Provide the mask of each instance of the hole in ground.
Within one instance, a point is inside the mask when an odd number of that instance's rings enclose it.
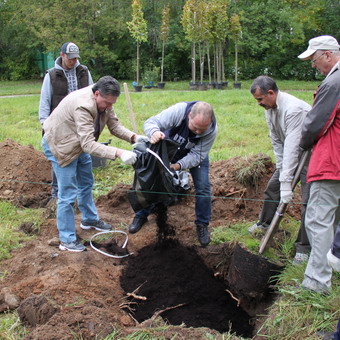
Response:
[[[223,275],[214,275],[214,271],[210,267],[216,267],[209,261],[209,267],[203,260],[207,260],[203,252],[201,257],[194,247],[186,247],[180,244],[176,238],[175,231],[173,227],[167,223],[167,208],[160,205],[155,212],[157,217],[158,235],[157,243],[142,248],[137,255],[127,259],[127,263],[120,279],[121,286],[133,302],[129,306],[127,311],[140,323],[159,315],[171,325],[180,325],[184,323],[187,327],[205,327],[216,330],[222,333],[229,331],[243,337],[252,337],[255,328],[251,319],[258,313],[263,313],[265,308],[271,303],[273,294],[269,279],[281,269],[277,266],[269,263],[262,257],[249,252],[238,245],[234,246],[229,257],[225,259],[227,264],[223,271]]]
[[[239,336],[248,337],[253,334],[253,327],[250,323],[250,315],[242,309],[226,290],[228,288],[224,282],[213,274],[193,248],[184,247],[175,240],[164,243],[160,246],[156,244],[142,248],[138,255],[130,258],[121,278],[121,285],[126,293],[134,293],[140,297],[146,297],[145,301],[138,298],[132,300],[137,303],[133,316],[140,323],[150,318],[159,311],[164,310],[161,315],[167,322],[173,325],[179,325],[183,323],[189,327],[207,327],[224,333],[230,329]],[[169,310],[164,309],[179,306]]]

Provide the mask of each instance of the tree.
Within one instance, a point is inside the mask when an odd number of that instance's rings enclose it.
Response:
[[[192,83],[196,83],[196,44],[198,41],[198,15],[197,11],[198,5],[199,0],[187,0],[184,6],[181,21],[187,40],[191,42],[191,51],[192,79]]]
[[[238,14],[234,13],[231,17],[230,20],[231,34],[233,41],[234,39],[235,47],[235,75],[234,80],[236,84],[238,80],[238,42],[240,38],[241,32],[241,28],[240,19]]]
[[[163,83],[164,62],[165,43],[168,39],[169,35],[169,31],[170,27],[169,26],[170,12],[170,8],[169,6],[165,6],[163,9],[162,16],[162,22],[161,26],[160,39],[162,42],[162,50],[161,69],[161,83]]]
[[[139,86],[139,79],[140,67],[139,63],[140,55],[139,48],[141,43],[147,41],[147,23],[143,15],[143,11],[142,7],[141,0],[132,0],[132,19],[129,23],[128,21],[127,24],[129,31],[132,37],[136,42],[137,46],[137,52],[136,75],[136,82]]]

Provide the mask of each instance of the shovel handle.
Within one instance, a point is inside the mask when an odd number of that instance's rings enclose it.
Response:
[[[262,239],[260,244],[259,253],[261,254],[265,251],[273,237],[277,231],[280,223],[282,219],[288,205],[287,203],[280,202],[276,212],[266,233]],[[302,153],[300,158],[299,163],[295,171],[294,178],[292,182],[292,190],[294,190],[298,182],[299,182],[301,173],[309,156],[311,151],[307,150]]]

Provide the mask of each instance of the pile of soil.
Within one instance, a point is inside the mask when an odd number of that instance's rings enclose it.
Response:
[[[159,232],[156,215],[150,215],[148,221],[140,232],[130,235],[126,251],[134,255],[119,259],[105,256],[89,246],[87,251],[82,253],[61,252],[56,245],[47,241],[58,236],[55,218],[46,219],[35,239],[25,243],[18,249],[12,252],[12,258],[0,262],[0,271],[6,273],[0,283],[0,312],[17,308],[21,319],[30,329],[26,339],[42,340],[57,339],[73,339],[75,334],[84,339],[104,338],[115,328],[121,336],[131,333],[144,326],[157,325],[165,320],[173,325],[163,331],[162,336],[178,334],[184,338],[207,339],[206,334],[217,335],[229,327],[227,320],[232,320],[236,333],[251,336],[251,319],[254,315],[251,310],[243,310],[235,289],[227,286],[224,279],[228,276],[233,250],[225,244],[201,248],[196,238],[193,190],[176,204],[167,208],[167,222],[175,232],[171,237],[171,245],[159,247]],[[37,202],[49,196],[50,166],[42,154],[29,146],[22,146],[12,141],[8,140],[0,144],[0,186],[1,198],[9,199],[21,206],[36,206],[26,202]],[[239,221],[255,221],[260,211],[263,190],[273,170],[273,164],[268,161],[264,172],[256,186],[243,186],[236,180],[235,171],[239,165],[240,158],[211,163],[211,180],[213,196],[213,210],[210,228],[229,225]],[[117,185],[106,195],[99,198],[96,203],[100,217],[118,229],[126,232],[134,214],[127,197],[129,185]],[[89,241],[96,231],[83,230],[77,227],[77,233],[80,238]],[[133,294],[147,296],[147,301],[131,299],[131,294],[141,285],[140,289]],[[113,239],[119,248],[125,240],[120,232]],[[178,327],[182,322],[195,328]],[[75,220],[79,226],[81,217],[78,213]],[[298,212],[293,209],[288,212],[295,216]],[[169,300],[160,300],[163,295],[168,295]],[[237,308],[230,314],[230,307]]]
[[[13,201],[17,206],[36,208],[45,206],[49,198],[50,192],[51,172],[51,168],[50,164],[46,158],[42,153],[35,150],[32,145],[23,146],[10,139],[0,143],[0,199],[5,199]]]

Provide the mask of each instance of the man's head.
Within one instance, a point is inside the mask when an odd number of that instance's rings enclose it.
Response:
[[[188,124],[189,130],[196,134],[201,134],[205,132],[209,127],[214,117],[214,113],[212,108],[210,104],[201,101],[194,104],[188,117]]]
[[[68,70],[73,68],[77,62],[78,58],[80,57],[79,54],[79,49],[77,45],[71,42],[67,42],[63,44],[61,48],[60,55],[62,59],[62,64],[63,68]]]
[[[259,105],[265,108],[266,110],[276,108],[277,104],[276,103],[277,95],[279,90],[274,80],[267,76],[262,75],[256,78],[253,82],[250,90],[253,96],[257,101]]]
[[[120,93],[120,86],[117,80],[110,76],[105,76],[101,78],[93,85],[92,90],[96,101],[98,112],[103,112],[106,110],[111,110],[113,105],[116,101]]]
[[[333,36],[323,35],[309,40],[309,45],[307,50],[297,57],[303,60],[311,60],[312,67],[317,69],[322,75],[327,75],[333,67],[340,59],[340,53],[339,49],[340,47],[337,40]]]

